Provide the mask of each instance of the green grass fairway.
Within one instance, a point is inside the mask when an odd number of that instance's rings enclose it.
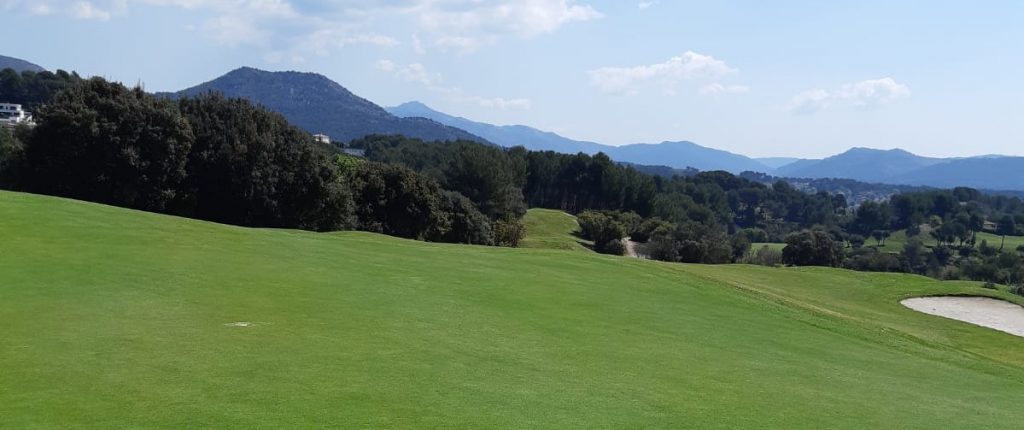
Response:
[[[1020,429],[1024,422],[1024,339],[902,308],[897,300],[914,295],[964,293],[1009,296],[967,283],[944,283],[908,275],[854,273],[841,270],[682,265],[559,250],[505,249],[414,242],[365,233],[322,234],[231,227],[54,198],[2,192],[0,206],[0,428],[539,428]]]
[[[863,247],[875,248],[882,252],[898,253],[902,252],[908,239],[905,230],[892,231],[890,238],[886,238],[884,245],[878,246],[877,241],[871,237],[867,237]],[[931,240],[928,235],[922,235],[921,238],[926,246],[934,245],[934,240]]]
[[[752,243],[751,248],[751,252],[755,252],[763,247],[767,247],[781,252],[787,245],[784,243]]]
[[[898,253],[903,251],[907,238],[905,230],[894,231],[890,238],[886,240],[885,245],[881,247],[877,247],[874,239],[870,238],[865,242],[865,246],[875,247],[881,251]],[[998,248],[1003,237],[990,233],[982,232],[977,234],[977,245],[980,245],[983,240],[986,240],[990,246]],[[1006,236],[1004,251],[1015,251],[1018,246],[1024,245],[1024,237],[1018,236]],[[931,247],[935,245],[936,241],[927,234],[922,234],[920,237],[926,246]]]
[[[575,217],[561,211],[545,209],[530,209],[524,218],[524,224],[526,228],[526,235],[520,244],[522,248],[575,250],[580,251],[589,251],[573,233],[578,230],[578,224]]]
[[[977,234],[977,244],[980,244],[982,240],[987,240],[989,245],[997,248],[1001,246],[1002,236],[985,232]],[[1006,236],[1004,250],[1011,251],[1015,251],[1020,246],[1024,245],[1024,237],[1020,236]]]

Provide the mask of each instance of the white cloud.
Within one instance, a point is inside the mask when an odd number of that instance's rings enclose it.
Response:
[[[584,22],[600,18],[604,16],[590,5],[578,3],[574,0],[410,0],[400,2],[396,9],[399,13],[415,17],[417,29],[429,37],[431,44],[446,52],[454,52],[461,55],[474,52],[487,45],[494,44],[502,35],[512,35],[527,38],[554,32],[565,25],[576,22]]]
[[[910,96],[911,92],[908,86],[897,82],[889,77],[877,79],[873,79],[842,85],[839,89],[832,91],[817,89],[802,92],[793,97],[789,106],[790,111],[800,114],[808,114],[831,108],[835,106],[851,106],[863,108],[882,106]]]
[[[31,15],[56,15],[61,14],[75,19],[105,21],[110,19],[116,7],[122,9],[126,0],[108,1],[102,3],[109,3],[109,7],[97,5],[97,2],[84,0],[0,0],[0,9],[6,13],[17,12],[27,13]]]
[[[740,85],[725,85],[718,83],[714,83],[703,86],[700,90],[700,94],[739,94],[748,92],[750,88],[748,86]]]
[[[486,44],[493,42],[493,38],[478,38],[459,36],[442,36],[435,40],[434,44],[443,52],[455,52],[461,55],[472,53],[478,50]]]
[[[555,31],[565,24],[592,20],[604,16],[591,6],[578,4],[572,0],[422,0],[407,11],[417,15],[419,24],[425,29],[461,32],[469,31],[473,32],[480,31],[504,33],[513,33],[523,36],[533,36]]]
[[[50,15],[55,13],[51,6],[42,2],[31,4],[27,7],[30,14],[37,15]]]
[[[861,106],[884,105],[903,98],[909,97],[911,94],[909,87],[903,84],[898,83],[892,78],[886,77],[886,78],[867,80],[852,84],[844,85],[839,92],[839,97],[852,102],[857,106]]]
[[[177,8],[189,11],[196,16],[195,28],[217,43],[233,47],[254,46],[266,49],[267,55],[278,58],[301,56],[306,54],[327,55],[334,50],[355,44],[387,47],[399,45],[395,38],[375,33],[377,29],[385,27],[382,23],[400,22],[413,33],[413,49],[421,54],[430,48],[461,55],[474,52],[507,36],[530,37],[553,32],[570,23],[599,19],[603,15],[582,0],[361,0],[300,2],[296,0],[0,0],[0,10],[36,14],[56,14],[81,19],[110,20],[142,6]]]
[[[642,10],[645,10],[650,8],[656,5],[660,2],[657,0],[653,0],[651,1],[642,1],[637,4],[637,7]]]
[[[464,99],[484,108],[495,108],[504,110],[511,109],[529,110],[532,106],[532,102],[528,99],[522,98],[513,99],[497,98],[484,98],[475,96],[471,96]]]
[[[821,89],[804,91],[798,94],[792,99],[790,106],[790,110],[795,113],[810,113],[829,108],[833,101],[833,97],[828,91]]]
[[[446,99],[460,103],[473,105],[484,108],[508,110],[513,109],[529,110],[532,106],[530,99],[520,98],[484,97],[466,94],[461,88],[444,85],[441,75],[430,71],[423,65],[419,63],[414,63],[403,66],[397,64],[390,60],[380,60],[373,66],[378,70],[390,73],[394,76],[407,82],[417,83],[422,85],[430,91],[440,94]]]
[[[426,53],[426,51],[418,34],[414,33],[412,36],[413,45],[414,51],[418,54],[422,55]]]
[[[377,34],[355,34],[350,30],[342,28],[330,28],[324,27],[295,40],[294,48],[324,56],[328,55],[332,48],[340,49],[352,45],[369,45],[383,47],[393,47],[399,45],[398,41],[393,38]]]
[[[204,33],[218,44],[230,47],[234,47],[242,45],[264,45],[268,42],[270,35],[267,31],[262,30],[259,25],[255,22],[235,16],[228,15],[224,15],[209,19],[205,22],[201,28]]]
[[[662,85],[668,93],[674,92],[674,88],[680,81],[695,79],[713,79],[738,72],[724,62],[708,55],[688,51],[683,54],[672,58],[662,63],[629,67],[604,67],[589,71],[590,83],[604,92],[617,93],[629,93],[636,92],[639,86],[653,82]]]
[[[396,64],[392,61],[387,59],[378,61],[375,65],[375,69],[386,72],[393,72],[396,68]]]
[[[125,15],[132,9],[140,7],[163,7],[184,9],[195,14],[198,25],[190,23],[188,28],[194,29],[217,44],[232,47],[258,47],[266,50],[264,58],[272,62],[287,60],[294,62],[303,61],[306,54],[327,55],[334,50],[353,45],[365,45],[392,47],[399,44],[394,38],[371,31],[344,14],[349,5],[325,3],[317,8],[317,13],[303,13],[293,0],[0,0],[0,10],[19,11],[31,14],[59,14],[74,18],[105,21]]]
[[[417,63],[413,63],[401,68],[394,70],[396,76],[408,82],[417,82],[429,87],[438,83],[441,81],[441,74],[430,72],[421,64]]]

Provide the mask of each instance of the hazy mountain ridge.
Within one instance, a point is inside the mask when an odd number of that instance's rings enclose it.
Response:
[[[820,160],[807,160],[783,166],[775,171],[775,175],[802,178],[849,178],[869,182],[882,182],[914,170],[943,162],[944,160],[935,158],[921,157],[901,149],[881,150],[866,148],[853,148],[843,153]]]
[[[24,71],[41,72],[47,70],[38,65],[22,59],[0,55],[0,70],[9,68],[14,70],[19,73]]]
[[[438,112],[421,103],[413,102],[385,109],[350,92],[342,86],[319,74],[294,72],[268,72],[251,68],[240,68],[212,81],[178,92],[173,96],[190,96],[209,91],[218,91],[228,96],[245,98],[279,112],[296,125],[314,133],[324,133],[339,141],[347,141],[373,134],[400,134],[428,141],[464,139],[510,147],[519,145],[531,150],[548,150],[565,153],[605,153],[616,161],[635,165],[662,166],[677,170],[724,170],[734,173],[759,172],[781,177],[799,179],[843,178],[861,182],[938,187],[967,186],[989,190],[1024,191],[1024,180],[1011,177],[1010,173],[1024,170],[1024,157],[1009,157],[990,155],[962,159],[922,157],[901,149],[885,150],[857,148],[820,160],[778,157],[759,160],[725,151],[704,147],[688,141],[634,144],[615,147],[594,142],[574,140],[557,134],[521,125],[498,126]]]
[[[686,141],[676,142],[646,143],[617,146],[605,145],[593,142],[574,140],[549,132],[522,125],[499,126],[475,121],[438,112],[419,102],[409,102],[398,106],[387,108],[389,112],[401,117],[422,117],[469,131],[501,146],[522,146],[530,150],[593,154],[603,152],[618,162],[645,165],[666,166],[675,169],[724,170],[736,173],[747,171],[770,172],[771,168],[748,157],[702,146]]]
[[[802,159],[795,157],[758,157],[752,159],[772,169],[778,169],[785,166],[789,165]]]
[[[441,140],[469,140],[489,144],[487,140],[460,129],[425,119],[396,117],[377,105],[354,94],[339,84],[319,74],[296,72],[269,72],[244,66],[211,81],[177,92],[171,96],[193,96],[208,92],[219,92],[229,97],[243,98],[262,105],[281,114],[293,124],[312,133],[324,133],[336,141],[346,142],[373,134],[398,134],[430,141]]]
[[[1024,177],[1011,175],[1011,172],[1024,171],[1024,157],[989,155],[966,158],[939,158],[919,156],[901,149],[883,150],[864,148],[854,148],[841,154],[819,160],[800,160],[781,167],[774,172],[775,176],[812,179],[839,178],[851,179],[863,182],[938,187],[947,187],[965,186],[988,190],[1024,190]]]
[[[511,125],[501,126],[484,123],[450,115],[434,110],[422,103],[413,101],[398,106],[385,108],[389,112],[397,116],[405,118],[412,118],[417,117],[430,119],[437,122],[462,129],[505,147],[522,146],[528,149],[541,151],[546,150],[567,153],[574,153],[581,152],[592,154],[602,151],[606,146],[594,142],[580,141],[566,138],[551,132],[544,131],[521,125]]]
[[[955,159],[939,163],[894,177],[891,181],[913,185],[925,185],[944,188],[963,186],[991,190],[1024,190],[1024,175],[1019,174],[1024,171],[1024,157],[1013,157],[1003,156],[999,157],[984,156],[960,159]]]

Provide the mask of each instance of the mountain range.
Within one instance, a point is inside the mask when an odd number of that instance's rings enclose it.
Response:
[[[0,55],[0,71],[9,68],[14,70],[19,73],[26,71],[41,72],[46,70],[43,67],[21,59]]]
[[[582,153],[593,154],[603,152],[616,161],[644,165],[662,165],[676,169],[694,168],[700,170],[723,170],[735,173],[746,171],[771,172],[773,168],[747,157],[725,151],[704,147],[688,141],[634,144],[619,146],[605,145],[593,142],[574,140],[549,132],[522,125],[511,125],[499,126],[475,121],[438,112],[419,102],[411,102],[386,109],[394,115],[407,118],[419,117],[431,119],[440,123],[463,129],[504,147],[520,146],[536,151],[552,151],[566,153]]]
[[[841,154],[818,160],[804,159],[780,167],[771,174],[782,177],[818,179],[823,178],[846,178],[864,182],[927,186],[945,188],[963,186],[989,190],[1024,190],[1024,175],[1015,174],[1024,170],[1024,157],[998,156],[991,155],[966,158],[935,158],[919,156],[900,149],[884,150],[865,148],[853,148]]]
[[[436,111],[419,102],[411,102],[386,109],[390,112],[401,117],[422,117],[469,131],[502,146],[520,145],[532,150],[547,150],[570,153],[580,152],[589,153],[604,152],[616,161],[649,166],[664,166],[671,169],[725,170],[736,174],[747,171],[765,173],[780,177],[806,179],[822,179],[831,178],[850,179],[862,182],[939,187],[965,186],[988,190],[1024,190],[1024,175],[1012,174],[1024,170],[1024,157],[1012,157],[993,155],[968,158],[936,158],[919,156],[900,149],[883,150],[866,148],[853,148],[843,153],[823,159],[803,159],[782,157],[753,159],[740,155],[701,146],[691,142],[664,142],[657,144],[634,144],[615,147],[587,141],[577,141],[548,132],[521,125],[499,126],[474,121]]]
[[[723,170],[735,173],[747,171],[767,173],[775,176],[806,179],[843,178],[865,182],[943,187],[966,186],[990,190],[1024,190],[1024,175],[1012,174],[1024,170],[1024,158],[992,156],[960,159],[922,157],[900,149],[886,150],[858,148],[821,160],[773,158],[759,160],[685,141],[637,144],[614,146],[567,138],[554,133],[522,125],[493,125],[439,112],[419,102],[411,102],[385,109],[352,93],[339,84],[319,74],[294,72],[270,72],[244,67],[211,81],[179,92],[173,96],[189,96],[212,91],[221,92],[227,96],[245,98],[279,112],[294,124],[311,132],[328,134],[336,141],[346,142],[372,134],[400,134],[428,141],[464,139],[510,147],[519,145],[531,150],[547,150],[566,153],[605,153],[615,161],[639,165],[664,166],[673,169]]]
[[[919,156],[900,149],[884,150],[865,148],[854,148],[843,153],[822,159],[803,159],[780,157],[754,158],[706,147],[688,141],[635,144],[616,146],[572,139],[550,132],[522,125],[494,125],[442,113],[418,102],[411,102],[386,109],[354,94],[339,84],[319,74],[296,72],[270,72],[244,66],[208,82],[174,93],[162,94],[169,97],[191,96],[212,91],[247,99],[280,113],[294,124],[312,133],[325,133],[335,141],[346,142],[372,134],[399,134],[428,141],[469,140],[508,147],[523,146],[531,150],[547,150],[565,153],[605,153],[616,161],[645,167],[662,172],[690,172],[697,170],[723,170],[735,173],[748,171],[765,173],[776,177],[806,179],[840,178],[873,183],[942,187],[967,186],[987,190],[1024,191],[1024,158],[993,155],[965,158],[936,158]],[[43,71],[42,67],[20,59],[0,56],[0,69]]]
[[[392,115],[376,104],[355,95],[342,86],[319,74],[295,72],[269,72],[243,66],[214,80],[168,95],[174,97],[193,96],[209,92],[218,92],[230,97],[243,98],[262,105],[281,114],[293,124],[310,132],[326,134],[336,141],[346,142],[373,134],[398,134],[430,141],[467,140],[488,143],[486,140],[463,130],[422,118],[402,118]]]

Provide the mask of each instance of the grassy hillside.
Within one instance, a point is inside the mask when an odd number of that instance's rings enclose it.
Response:
[[[977,234],[977,243],[980,244],[982,240],[987,240],[989,245],[998,248],[1002,242],[1002,236],[990,233],[985,232]],[[1004,249],[1009,250],[1015,250],[1020,246],[1024,245],[1024,236],[1005,236],[1005,242]]]
[[[884,246],[878,247],[881,251],[890,252],[901,252],[906,244],[907,238],[905,230],[899,230],[892,233],[891,237],[887,239]],[[998,248],[1001,243],[1002,237],[991,233],[982,232],[977,234],[977,244],[980,244],[985,239],[990,246]],[[1018,236],[1007,236],[1005,240],[1005,250],[1011,251],[1015,250],[1019,246],[1024,245],[1024,237]],[[934,246],[936,242],[930,235],[924,234],[920,236],[926,246]],[[872,237],[866,241],[865,246],[875,247],[876,242]]]
[[[522,248],[575,250],[582,251],[590,251],[584,244],[586,242],[572,234],[577,231],[579,226],[574,216],[561,211],[545,209],[530,209],[524,218],[524,224],[526,228],[526,235],[521,244]]]
[[[202,427],[223,428],[394,427],[525,428],[1018,428],[1024,417],[1024,339],[903,309],[896,301],[912,294],[987,293],[972,283],[938,283],[922,277],[815,269],[776,269],[745,266],[691,266],[552,250],[503,249],[414,242],[361,233],[326,234],[238,228],[45,197],[0,192],[0,428]]]

